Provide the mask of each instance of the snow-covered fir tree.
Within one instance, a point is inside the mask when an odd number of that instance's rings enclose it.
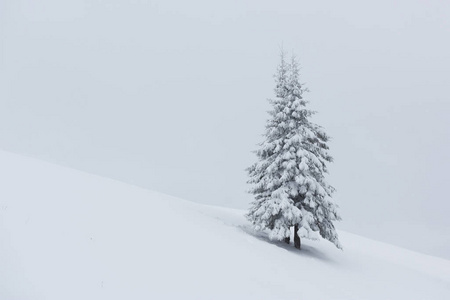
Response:
[[[327,144],[329,138],[321,127],[311,122],[310,117],[315,113],[306,107],[308,102],[303,98],[306,90],[299,80],[299,64],[294,56],[289,64],[282,52],[281,60],[275,76],[276,80],[275,99],[269,100],[273,107],[266,125],[265,139],[260,145],[260,149],[256,151],[258,161],[247,170],[250,178],[248,182],[253,185],[250,191],[255,197],[247,216],[257,230],[267,230],[271,239],[290,241],[291,228],[294,227],[294,243],[296,248],[300,248],[300,237],[318,239],[318,234],[341,248],[333,222],[341,219],[331,197],[335,189],[326,182],[324,176],[327,172],[327,163],[332,161]]]

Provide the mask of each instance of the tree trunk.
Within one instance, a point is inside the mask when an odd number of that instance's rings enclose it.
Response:
[[[290,244],[290,237],[285,237],[284,241],[285,241],[286,244]]]
[[[299,227],[300,226],[296,225],[294,227],[294,242],[295,248],[300,249],[301,245],[301,241],[299,236],[298,233]]]

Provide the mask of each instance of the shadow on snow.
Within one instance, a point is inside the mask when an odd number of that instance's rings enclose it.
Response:
[[[315,259],[329,263],[337,263],[333,259],[329,257],[323,252],[316,248],[309,245],[301,244],[301,249],[297,249],[293,246],[292,241],[290,244],[286,244],[284,241],[272,240],[268,237],[268,234],[264,231],[257,231],[252,228],[248,225],[239,225],[238,228],[247,234],[256,238],[262,241],[266,242],[275,246],[283,249],[295,255],[298,255],[304,257]],[[304,239],[303,237],[302,243]]]

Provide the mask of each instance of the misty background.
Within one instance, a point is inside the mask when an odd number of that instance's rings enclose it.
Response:
[[[302,65],[301,76],[311,92],[306,95],[311,108],[320,112],[313,118],[332,137],[330,153],[335,157],[327,180],[338,190],[335,196],[344,220],[336,225],[341,229],[429,254],[450,258],[450,204],[448,190],[450,159],[450,2],[437,0],[379,1],[370,3],[359,1],[192,1],[0,0],[0,149],[24,154],[198,202],[245,209],[253,198],[247,191],[245,169],[257,159],[252,152],[261,141],[274,86],[273,75],[278,64],[280,48],[297,55]]]

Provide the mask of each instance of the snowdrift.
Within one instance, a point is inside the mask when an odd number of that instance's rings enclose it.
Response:
[[[121,299],[352,299],[450,299],[450,261],[417,253],[343,232],[339,232],[344,251],[337,250],[330,242],[303,240],[303,249],[299,251],[281,242],[270,242],[265,235],[255,233],[243,217],[244,211],[200,205],[126,184],[9,153],[0,152],[0,300]]]

